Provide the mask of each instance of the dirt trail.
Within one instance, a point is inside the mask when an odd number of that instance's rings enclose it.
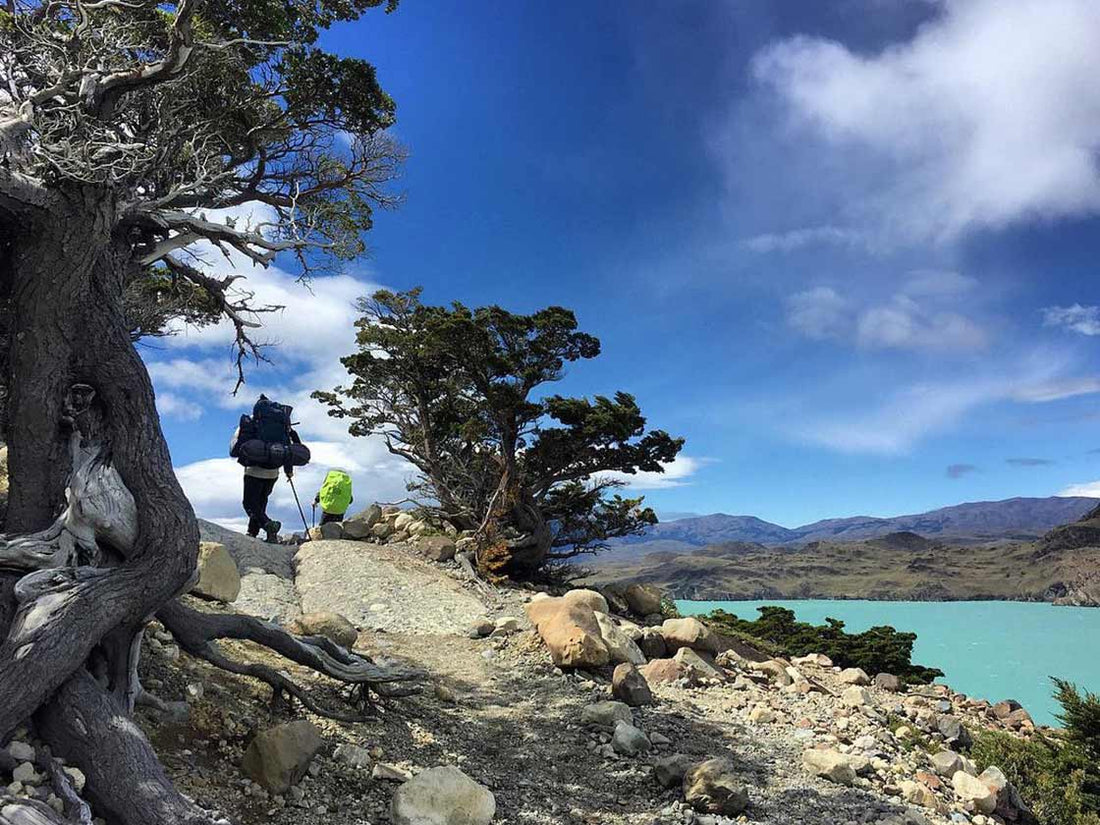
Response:
[[[565,674],[553,666],[541,641],[526,621],[522,607],[529,595],[509,589],[484,593],[463,580],[457,566],[432,565],[409,556],[409,548],[320,541],[297,552],[296,567],[306,609],[341,609],[362,627],[357,647],[377,656],[406,658],[427,670],[431,678],[421,695],[385,702],[379,720],[360,724],[338,723],[304,714],[322,729],[327,743],[307,777],[285,797],[272,797],[244,779],[237,766],[255,731],[303,714],[267,705],[268,688],[183,657],[183,668],[167,667],[164,651],[152,651],[143,669],[147,683],[166,699],[185,699],[189,685],[203,684],[203,697],[192,701],[192,718],[182,726],[144,717],[176,780],[195,798],[228,814],[233,822],[308,825],[383,825],[394,784],[371,778],[370,768],[354,767],[334,758],[335,746],[348,742],[371,750],[373,760],[415,771],[443,764],[455,765],[496,794],[499,825],[698,823],[716,825],[733,820],[698,818],[682,806],[679,790],[663,790],[651,777],[651,762],[677,751],[700,757],[728,756],[741,766],[753,803],[748,820],[775,825],[924,822],[906,818],[905,809],[864,791],[832,785],[802,772],[798,762],[804,742],[789,724],[752,729],[743,722],[744,701],[727,689],[661,688],[659,705],[634,710],[635,723],[647,733],[668,739],[649,755],[630,759],[601,752],[609,738],[579,725],[583,705],[610,698],[610,685],[597,675]],[[519,617],[524,629],[505,636],[474,640],[466,634],[472,619],[505,615]],[[324,700],[340,700],[332,684],[276,659]],[[244,645],[230,644],[233,655],[264,657]],[[241,558],[262,548],[244,548]]]

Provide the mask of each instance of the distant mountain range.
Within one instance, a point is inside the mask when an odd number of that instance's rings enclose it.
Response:
[[[899,532],[915,533],[923,537],[965,543],[1011,539],[1030,540],[1043,535],[1054,527],[1076,521],[1098,504],[1097,499],[1082,497],[1018,498],[1004,500],[966,503],[922,513],[886,518],[863,516],[823,520],[791,529],[752,516],[717,514],[681,519],[652,526],[642,535],[623,538],[615,542],[618,546],[602,558],[608,560],[657,551],[690,552],[693,548],[737,542],[747,542],[770,546],[803,544],[815,541],[843,542],[868,540]]]
[[[717,515],[682,519],[653,527],[648,533],[598,555],[585,565],[591,569],[590,584],[642,582],[656,585],[675,598],[718,600],[802,598],[855,598],[912,600],[1015,599],[1100,606],[1100,508],[1096,499],[1053,497],[971,503],[891,519],[863,517],[824,520],[792,530],[748,516]]]

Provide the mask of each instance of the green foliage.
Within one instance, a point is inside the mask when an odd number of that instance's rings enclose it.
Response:
[[[820,653],[828,656],[840,667],[858,667],[873,675],[881,672],[892,673],[908,683],[927,683],[944,674],[940,670],[912,664],[911,657],[916,634],[898,631],[888,626],[875,627],[858,634],[845,633],[843,621],[828,618],[822,627],[796,621],[792,610],[775,606],[759,607],[760,618],[752,621],[742,619],[723,610],[716,610],[703,618],[709,625],[722,632],[734,631],[777,644],[790,656]]]
[[[351,386],[313,395],[331,407],[330,415],[349,419],[349,431],[355,435],[382,434],[392,452],[409,460],[421,473],[411,490],[439,504],[449,517],[472,529],[489,522],[520,536],[536,565],[602,549],[609,538],[636,533],[657,520],[640,498],[623,497],[613,492],[623,484],[607,473],[660,472],[678,453],[684,441],[659,430],[649,430],[634,397],[622,392],[590,399],[539,394],[542,388],[561,379],[567,364],[596,357],[601,348],[597,338],[578,330],[575,315],[563,307],[549,307],[524,316],[495,306],[472,309],[458,303],[448,307],[422,305],[419,290],[401,293],[381,291],[361,303],[362,318],[357,323],[358,351],[341,360],[353,379]]]
[[[980,731],[976,737],[970,754],[980,769],[993,765],[999,767],[1016,788],[1042,825],[1100,825],[1100,763],[1097,749],[1100,744],[1100,698],[1091,693],[1080,694],[1073,684],[1054,678],[1056,698],[1063,708],[1059,717],[1065,726],[1063,730],[1051,737],[1038,736],[1025,740],[1000,731]]]

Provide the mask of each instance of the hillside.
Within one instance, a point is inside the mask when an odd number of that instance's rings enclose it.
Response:
[[[365,822],[523,825],[666,825],[731,823],[742,809],[758,825],[841,822],[893,825],[947,825],[968,804],[947,779],[938,782],[931,753],[911,745],[897,719],[941,742],[955,719],[1024,739],[1035,729],[1024,713],[1012,729],[992,713],[989,703],[936,686],[895,694],[887,681],[858,688],[859,709],[852,709],[850,674],[817,657],[780,665],[739,642],[715,660],[708,636],[676,653],[663,641],[654,653],[654,635],[672,640],[692,619],[646,627],[606,613],[608,643],[638,651],[631,638],[648,638],[647,653],[634,656],[649,684],[626,705],[607,701],[626,695],[611,683],[611,665],[575,670],[554,666],[547,644],[527,616],[530,603],[546,594],[476,586],[455,561],[428,562],[415,542],[312,541],[299,548],[267,545],[203,522],[203,537],[223,541],[241,573],[241,594],[229,608],[292,623],[312,611],[338,611],[355,625],[353,647],[380,660],[396,656],[426,670],[429,684],[418,695],[379,701],[375,719],[338,723],[284,703],[271,703],[267,687],[183,654],[156,622],[146,634],[141,673],[175,715],[143,706],[137,720],[158,745],[173,778],[185,792],[239,824],[360,825]],[[296,760],[288,789],[271,789],[251,778],[245,753],[268,731],[309,721],[319,737],[304,754],[287,741],[284,758]],[[719,756],[722,786],[737,790],[735,800],[714,802],[681,778],[687,770]],[[307,685],[313,695],[333,699],[325,680],[260,650],[228,642],[234,653],[257,665],[275,665]],[[437,776],[457,765],[472,781],[459,794]],[[417,796],[432,815],[398,815],[399,800]],[[462,807],[472,795],[483,802],[490,792],[494,813],[471,815]],[[220,613],[226,606],[187,599],[195,609]],[[605,603],[596,593],[586,593],[582,604]]]
[[[614,558],[599,564],[589,583],[633,581],[657,585],[679,598],[711,600],[778,598],[853,598],[895,600],[946,600],[989,599],[1051,601],[1061,604],[1100,605],[1100,519],[1092,518],[1057,527],[1036,542],[998,542],[964,545],[929,539],[910,531],[896,532],[865,541],[811,541],[800,545],[768,546],[759,543],[729,542],[685,550]]]
[[[787,528],[750,516],[711,515],[677,520],[655,525],[642,535],[625,538],[616,545],[631,547],[631,554],[615,549],[605,559],[619,561],[634,553],[647,553],[653,550],[687,551],[691,548],[733,542],[751,542],[766,545],[782,545],[818,541],[861,541],[899,532],[911,532],[928,538],[949,539],[957,543],[1036,539],[1055,527],[1075,521],[1097,505],[1097,499],[1081,497],[1018,498],[997,501],[964,503],[927,512],[884,518],[862,516],[828,519],[794,528]]]

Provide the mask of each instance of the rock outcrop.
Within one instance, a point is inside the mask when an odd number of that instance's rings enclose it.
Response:
[[[199,552],[197,564],[198,580],[190,591],[194,594],[209,599],[228,603],[236,600],[241,590],[241,579],[236,563],[224,545],[219,543],[203,541],[199,546]]]

